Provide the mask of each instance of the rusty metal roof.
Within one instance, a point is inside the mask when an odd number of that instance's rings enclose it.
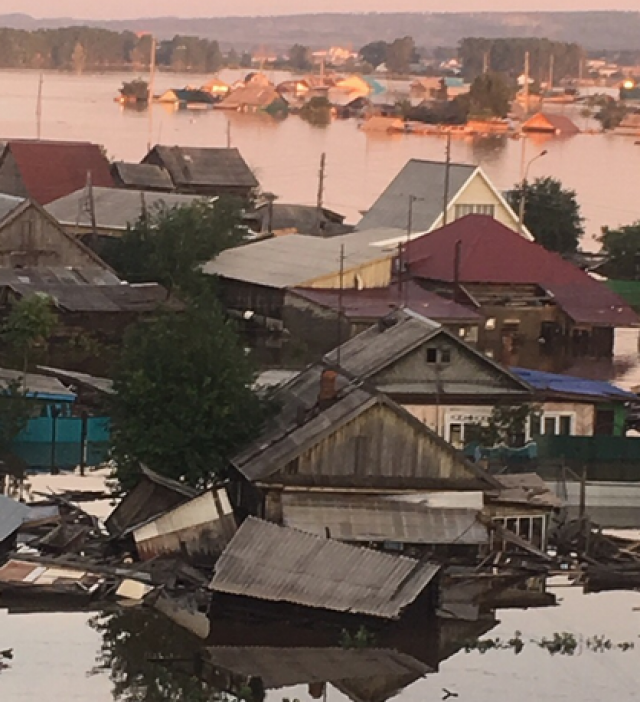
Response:
[[[315,608],[394,619],[423,592],[439,571],[438,565],[349,545],[259,520],[250,517],[243,524],[218,561],[210,587],[215,592],[279,602],[288,602]]]
[[[465,508],[432,508],[418,502],[406,502],[396,499],[370,495],[289,493],[282,494],[283,522],[286,526],[321,536],[327,535],[336,540],[354,542],[374,542],[389,541],[414,544],[484,544],[488,542],[488,529],[476,520],[477,510]]]

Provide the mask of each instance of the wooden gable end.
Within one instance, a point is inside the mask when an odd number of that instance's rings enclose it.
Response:
[[[442,332],[428,340],[395,362],[371,377],[371,382],[378,387],[406,385],[411,386],[423,385],[426,391],[431,385],[446,383],[455,383],[484,388],[513,392],[526,392],[525,387],[509,373],[486,359],[461,343],[447,333]]]
[[[291,485],[313,485],[331,487],[360,487],[394,489],[417,488],[475,488],[482,487],[482,481],[460,454],[407,413],[383,401],[374,404],[354,418],[321,438],[312,446],[308,447],[262,482]]]

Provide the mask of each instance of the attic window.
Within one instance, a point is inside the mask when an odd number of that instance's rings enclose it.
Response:
[[[429,364],[447,364],[451,362],[451,350],[447,348],[440,349],[435,347],[428,347],[426,350],[426,362]]]
[[[426,351],[426,359],[427,363],[432,364],[436,364],[438,361],[438,349],[429,347]]]
[[[495,217],[495,205],[485,204],[463,204],[455,206],[455,220],[473,214],[486,215],[491,217]]]
[[[441,351],[440,360],[441,363],[447,364],[451,362],[451,350],[447,348],[443,348]]]

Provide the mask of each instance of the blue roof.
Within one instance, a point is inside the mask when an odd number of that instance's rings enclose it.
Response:
[[[385,87],[371,76],[362,75],[362,79],[369,85],[372,90],[372,95],[379,95],[385,92]]]
[[[444,78],[446,87],[463,87],[465,83],[463,78],[459,77],[448,76]]]
[[[512,372],[535,389],[545,391],[585,396],[607,400],[629,401],[639,399],[634,393],[622,389],[608,382],[577,377],[520,368],[511,368]]]

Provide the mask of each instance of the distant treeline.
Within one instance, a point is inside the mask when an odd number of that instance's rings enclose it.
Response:
[[[132,32],[116,32],[97,28],[83,27],[70,27],[57,29],[29,31],[0,28],[0,68],[32,68],[82,71],[86,68],[105,69],[129,66],[141,68],[149,64],[151,53],[151,37],[147,35],[139,36]],[[215,72],[224,65],[224,59],[217,41],[192,37],[176,36],[170,40],[163,40],[157,46],[158,65],[178,71],[189,70],[203,72]]]
[[[540,82],[546,81],[552,71],[555,80],[570,77],[578,77],[581,63],[586,56],[582,47],[575,43],[560,42],[537,38],[514,38],[504,39],[466,38],[461,40],[459,47],[459,58],[463,65],[466,77],[472,79],[481,74],[486,67],[488,71],[506,74],[515,79],[524,73],[525,55],[529,52],[529,63],[530,77]]]

